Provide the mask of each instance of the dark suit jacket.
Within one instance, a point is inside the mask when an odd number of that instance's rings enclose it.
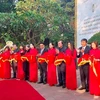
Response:
[[[15,49],[14,52],[14,53],[18,53],[19,51],[19,49]]]
[[[91,47],[87,46],[86,47],[84,51],[84,54],[89,54],[90,48]],[[78,56],[77,54],[77,56],[79,59],[82,55],[81,51]],[[81,50],[82,48],[83,47],[78,48]]]
[[[49,50],[46,48],[44,48],[44,49],[41,55],[42,55]],[[39,53],[41,53],[41,49],[40,48]]]
[[[60,52],[61,52],[65,53],[66,49],[66,47],[61,47],[63,48],[58,48]]]

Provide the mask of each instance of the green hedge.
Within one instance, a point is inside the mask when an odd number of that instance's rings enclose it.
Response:
[[[98,33],[97,33],[91,37],[88,41],[89,44],[94,41],[97,41],[100,45],[100,32]]]

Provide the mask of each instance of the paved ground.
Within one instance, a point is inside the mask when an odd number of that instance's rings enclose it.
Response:
[[[47,83],[47,85],[40,84],[29,82],[30,85],[34,88],[47,100],[94,100],[93,96],[88,93],[84,92],[85,91],[80,91],[80,92],[76,90],[77,91],[68,90],[67,88],[63,89],[61,88],[63,87],[58,87],[54,86],[50,87]],[[77,70],[77,76],[78,86],[80,86],[80,79],[79,70]],[[95,99],[98,100],[100,100],[100,96],[99,99]],[[1,78],[0,80],[2,80]]]
[[[29,83],[44,97],[45,97],[46,100],[94,100],[93,96],[88,93],[86,93],[84,92],[83,94],[83,90],[80,94],[79,92],[66,89],[62,89],[61,87],[54,87],[56,86],[51,87],[48,85],[39,84],[35,83]],[[80,84],[80,82],[79,71],[77,71],[78,87]],[[98,99],[95,100],[100,100],[100,98]]]

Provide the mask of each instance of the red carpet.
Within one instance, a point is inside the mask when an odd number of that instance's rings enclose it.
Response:
[[[4,81],[0,81],[0,100],[45,100],[35,89],[26,82],[25,81],[11,80],[2,80]]]

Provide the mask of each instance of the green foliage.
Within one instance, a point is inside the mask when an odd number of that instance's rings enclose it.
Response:
[[[11,40],[15,42],[16,43],[20,44],[22,42],[23,44],[32,42],[37,45],[47,37],[51,39],[49,40],[56,42],[59,40],[63,40],[65,43],[70,40],[73,41],[74,39],[73,35],[74,33],[73,29],[70,24],[70,17],[66,11],[66,9],[62,7],[61,8],[61,3],[58,3],[58,0],[20,0],[16,5],[15,10],[16,8],[16,11],[11,13],[0,13],[0,33],[1,39],[3,39],[5,41]],[[70,14],[71,16],[74,14]],[[70,6],[72,6],[71,3]]]
[[[14,13],[8,14],[9,13],[0,14],[0,17],[3,17],[1,18],[0,19],[0,31],[1,35],[0,33],[1,39],[4,39],[6,41],[11,40],[18,44],[22,42],[23,43],[27,43],[31,42],[38,43],[38,42],[40,38],[39,36],[44,32],[46,27],[46,23],[43,17],[37,14],[29,12],[26,12],[20,15],[18,15]]]
[[[91,37],[88,41],[89,45],[90,44],[94,41],[97,41],[100,45],[100,32],[98,33],[97,33]]]
[[[6,12],[10,12],[15,9],[13,8],[15,7],[14,4],[14,0],[0,0],[0,12],[4,12],[2,13]]]
[[[65,9],[69,16],[74,17],[75,7],[75,1],[74,0],[71,2],[66,3],[66,5]]]
[[[28,0],[25,1],[27,2],[21,2],[23,1],[18,2],[17,6],[16,4],[17,13],[20,14],[25,12],[26,11],[30,11],[30,10],[34,12],[39,14],[44,17],[47,24],[46,35],[41,34],[43,35],[42,38],[43,40],[43,36],[45,39],[45,37],[49,37],[52,40],[56,42],[61,39],[64,41],[67,41],[71,39],[73,42],[73,30],[69,24],[70,22],[68,15],[64,9],[54,0],[55,1],[51,0],[35,0],[37,1],[33,0],[32,2]],[[60,35],[63,34],[63,36]]]

